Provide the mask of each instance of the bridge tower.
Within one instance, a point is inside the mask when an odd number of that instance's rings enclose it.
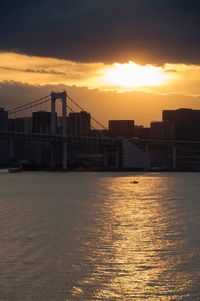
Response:
[[[56,101],[59,100],[62,102],[62,135],[63,139],[62,146],[62,166],[63,170],[67,170],[67,93],[65,92],[58,93],[52,92],[51,95],[51,135],[54,136],[56,135]],[[55,167],[55,157],[54,144],[52,144],[51,159],[51,168],[54,169]]]

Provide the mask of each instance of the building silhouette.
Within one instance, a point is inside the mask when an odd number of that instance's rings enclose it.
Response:
[[[133,137],[134,135],[134,120],[109,120],[109,131],[113,134],[117,136],[123,137],[128,139]]]
[[[51,130],[51,113],[46,111],[40,111],[36,112],[33,112],[32,117],[32,131],[35,133],[39,133],[50,134]],[[56,119],[57,121],[57,118]]]
[[[151,139],[160,140],[174,140],[175,138],[175,128],[174,123],[168,120],[163,120],[165,121],[157,121],[151,122],[150,129],[150,137]]]
[[[8,125],[9,131],[18,132],[24,132],[28,133],[32,131],[32,117],[20,117],[22,118],[8,119]]]
[[[69,134],[74,135],[84,135],[89,134],[91,126],[91,115],[85,111],[80,111],[82,112],[75,113],[77,112],[69,113],[68,118],[68,130]]]
[[[4,140],[0,140],[0,166],[4,166],[8,165],[9,156],[8,153],[8,141]],[[6,131],[8,128],[8,113],[4,108],[0,108],[0,131]]]
[[[181,108],[182,109],[172,110],[164,110],[163,113],[163,121],[167,121],[173,123],[175,130],[175,139],[178,140],[200,140],[200,110],[195,110],[191,109]]]
[[[8,113],[4,108],[0,108],[0,130],[3,131],[5,130],[6,131],[8,127]]]
[[[134,128],[134,135],[136,138],[143,139],[149,139],[150,137],[150,129],[149,127],[145,127],[142,125],[135,125]]]

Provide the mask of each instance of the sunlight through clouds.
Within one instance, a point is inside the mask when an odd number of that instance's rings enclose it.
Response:
[[[0,52],[0,82],[9,81],[13,81],[35,85],[57,85],[62,84],[70,86],[85,87],[91,89],[98,89],[106,91],[114,91],[119,92],[136,91],[165,94],[176,93],[190,95],[196,95],[200,94],[200,65],[172,64],[167,63],[163,65],[139,65],[132,61],[125,63],[115,63],[111,64],[99,63],[84,63],[60,59],[24,55],[10,52]]]

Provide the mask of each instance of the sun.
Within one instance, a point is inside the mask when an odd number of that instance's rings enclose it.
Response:
[[[103,80],[106,85],[114,87],[123,87],[125,88],[140,87],[159,86],[164,84],[169,78],[169,75],[165,73],[163,68],[149,65],[142,66],[130,61],[124,64],[116,63],[110,67],[104,70]]]

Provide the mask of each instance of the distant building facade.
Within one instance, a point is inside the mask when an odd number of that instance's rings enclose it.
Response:
[[[68,118],[68,130],[69,134],[74,135],[85,135],[89,134],[91,126],[91,115],[85,111],[82,111],[78,113],[72,112],[74,113],[69,113]]]
[[[9,159],[8,145],[8,141],[4,140],[0,140],[0,166],[4,166],[8,165]],[[6,131],[8,128],[8,113],[4,108],[0,108],[0,131]]]
[[[184,109],[170,110],[164,110],[163,113],[163,121],[169,121],[174,124],[175,130],[175,139],[178,140],[200,140],[200,110],[187,109],[183,108]]]
[[[161,121],[151,122],[150,131],[150,137],[151,139],[160,140],[174,140],[175,138],[175,127],[173,122],[166,120],[165,121]]]
[[[117,136],[122,137],[129,139],[133,137],[134,137],[134,120],[110,120],[109,123],[109,131],[113,134]]]
[[[39,111],[37,112],[33,112],[32,117],[32,131],[35,133],[39,133],[50,134],[51,130],[51,112],[43,111]],[[56,119],[57,121],[57,118]]]
[[[24,117],[22,118],[8,119],[8,125],[9,131],[20,132],[24,132],[28,133],[32,131],[32,117]]]
[[[8,128],[8,113],[4,108],[0,108],[0,130],[2,131],[6,131]]]
[[[134,135],[136,138],[143,139],[149,139],[150,137],[150,129],[149,127],[145,127],[142,125],[135,125],[134,128]]]

